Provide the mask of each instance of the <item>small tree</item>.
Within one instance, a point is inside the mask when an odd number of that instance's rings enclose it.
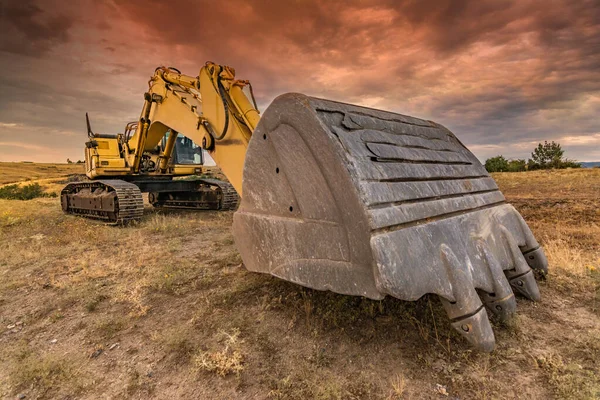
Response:
[[[508,171],[509,166],[508,162],[502,155],[498,155],[498,156],[487,159],[485,163],[485,167],[488,172],[503,172]]]
[[[68,158],[67,157],[67,162],[68,164],[72,164],[73,162]]]
[[[545,144],[539,143],[536,149],[531,153],[532,159],[532,164],[537,164],[537,168],[531,168],[534,169],[540,168],[542,169],[557,168],[561,167],[562,160],[564,152],[561,147],[560,144],[553,141],[549,144],[546,140],[544,143]]]

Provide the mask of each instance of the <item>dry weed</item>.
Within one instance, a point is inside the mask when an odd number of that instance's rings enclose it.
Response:
[[[551,352],[545,356],[541,356],[536,359],[538,366],[542,369],[558,398],[563,399],[596,399],[600,392],[600,382],[597,375],[597,371],[592,371],[584,368],[580,364],[565,359],[559,354]]]
[[[160,332],[156,335],[155,340],[163,345],[167,350],[169,355],[175,359],[179,363],[184,362],[188,362],[190,358],[194,353],[197,347],[196,341],[190,328],[186,326],[177,326]]]
[[[391,390],[388,396],[388,400],[394,400],[401,399],[404,397],[406,390],[406,381],[404,376],[398,373],[390,382]]]
[[[240,375],[244,368],[244,356],[240,348],[243,340],[239,339],[240,331],[236,328],[230,333],[221,331],[219,335],[224,346],[221,350],[213,351],[199,351],[194,358],[194,363],[197,370],[202,371],[213,372],[222,377],[232,374]]]

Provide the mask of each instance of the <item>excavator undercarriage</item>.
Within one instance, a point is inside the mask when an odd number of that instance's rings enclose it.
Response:
[[[170,187],[168,191],[149,191],[148,197],[150,204],[157,208],[170,208],[183,209],[206,210],[219,210],[224,211],[236,209],[239,201],[239,197],[232,185],[226,182],[214,179],[199,179],[191,181],[178,181],[186,183],[181,190],[174,190]]]
[[[156,208],[183,208],[201,210],[233,210],[238,206],[239,197],[231,184],[215,179],[176,180],[164,179],[152,179],[144,178],[134,180],[130,182],[116,179],[107,179],[84,182],[77,182],[71,183],[64,187],[61,193],[61,206],[66,213],[83,216],[89,218],[103,220],[108,223],[123,224],[138,220],[143,216],[143,199],[142,192],[148,192],[149,203]]]
[[[94,181],[70,183],[61,190],[61,205],[64,212],[89,218],[102,220],[109,223],[123,224],[140,219],[143,214],[143,199],[142,194],[136,185],[120,180],[98,180]]]

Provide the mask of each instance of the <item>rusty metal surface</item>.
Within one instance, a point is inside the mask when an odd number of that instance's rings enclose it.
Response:
[[[233,231],[237,246],[248,270],[271,274],[307,287],[378,299],[388,295],[404,300],[415,300],[428,293],[439,295],[454,327],[481,351],[492,351],[495,341],[488,315],[489,310],[505,320],[514,313],[516,305],[513,292],[538,301],[539,293],[531,268],[543,273],[548,269],[544,253],[519,213],[507,203],[493,180],[473,154],[447,129],[436,123],[402,115],[293,94],[286,94],[277,98],[265,112],[251,140],[246,157],[243,180],[244,199],[234,217]]]

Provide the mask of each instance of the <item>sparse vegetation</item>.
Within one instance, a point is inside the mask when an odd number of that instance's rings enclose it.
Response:
[[[543,300],[537,304],[518,298],[518,318],[508,327],[494,321],[498,347],[493,354],[477,354],[453,331],[436,296],[427,296],[415,302],[403,302],[390,298],[378,301],[311,290],[269,276],[251,273],[242,267],[230,231],[232,212],[159,212],[148,206],[140,224],[119,228],[62,214],[58,199],[41,197],[30,201],[0,200],[0,342],[0,398],[14,398],[21,393],[30,398],[132,398],[385,399],[455,398],[468,399],[557,398],[594,399],[600,394],[600,248],[600,169],[575,169],[492,174],[509,201],[518,208],[546,250],[551,269],[547,280],[540,283]],[[60,182],[71,171],[42,179]],[[57,191],[56,187],[43,182],[44,191]]]
[[[30,200],[35,198],[44,197],[57,197],[57,194],[55,192],[47,193],[42,188],[39,183],[33,183],[28,185],[20,186],[16,184],[4,186],[0,187],[0,199],[13,200]]]
[[[20,343],[16,348],[15,358],[19,361],[9,366],[13,369],[10,372],[11,385],[19,390],[25,389],[32,385],[37,387],[42,396],[46,395],[55,387],[65,382],[69,381],[75,392],[80,389],[80,383],[76,374],[74,366],[69,360],[62,357],[57,354],[37,354],[30,346],[25,343]]]
[[[508,160],[501,155],[487,159],[485,163],[485,167],[488,172],[523,172],[527,170],[554,169],[581,168],[581,163],[564,157],[564,151],[559,143],[545,141],[544,144],[540,143],[538,145],[531,154],[531,159],[526,161],[522,159]]]

